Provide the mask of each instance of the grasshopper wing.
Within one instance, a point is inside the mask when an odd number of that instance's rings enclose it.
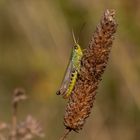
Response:
[[[70,61],[65,73],[64,77],[59,90],[55,93],[58,95],[64,95],[69,87],[70,82],[71,78],[72,70],[73,68],[72,61]]]

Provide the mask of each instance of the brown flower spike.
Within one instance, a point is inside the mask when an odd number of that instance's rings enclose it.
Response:
[[[108,60],[110,51],[112,46],[112,43],[114,39],[114,33],[116,32],[117,24],[114,18],[115,12],[114,10],[106,10],[101,20],[99,25],[97,27],[88,46],[84,52],[84,54],[81,63],[81,67],[76,84],[74,88],[67,104],[64,119],[64,124],[66,128],[68,130],[66,133],[71,130],[78,131],[82,129],[86,119],[89,115],[93,106],[94,98],[95,100],[96,91],[101,80],[101,77],[107,65]]]

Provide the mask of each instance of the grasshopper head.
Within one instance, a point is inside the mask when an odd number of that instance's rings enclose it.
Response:
[[[76,42],[75,36],[73,30],[72,32],[74,43],[74,51],[78,53],[79,55],[82,51],[80,45],[79,45],[77,40]]]
[[[74,48],[75,52],[79,53],[77,54],[81,53],[82,50],[81,49],[80,45],[76,43],[75,45],[74,43]]]

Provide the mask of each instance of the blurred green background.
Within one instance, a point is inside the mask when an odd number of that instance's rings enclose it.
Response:
[[[70,53],[73,43],[71,32],[72,28],[76,34],[76,38],[79,38],[80,45],[84,48],[86,47],[105,9],[116,9],[116,18],[119,25],[110,57],[109,63],[99,87],[98,91],[92,112],[83,129],[79,134],[73,132],[68,139],[75,140],[139,140],[140,138],[140,56],[140,0],[116,0],[112,1],[96,0],[18,0],[0,0],[0,121],[5,121],[10,123],[11,119],[11,100],[13,90],[17,87],[24,87],[30,99],[20,104],[19,115],[18,113],[19,120],[24,119],[27,114],[31,114],[42,122],[45,134],[46,135],[45,140],[57,140],[63,133],[64,129],[63,122],[63,118],[66,102],[65,100],[55,94],[61,82],[66,67],[69,60]],[[80,33],[81,28],[84,23],[86,24]]]

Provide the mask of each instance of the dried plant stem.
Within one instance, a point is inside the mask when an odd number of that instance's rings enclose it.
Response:
[[[104,73],[109,57],[110,52],[114,38],[114,34],[115,34],[117,28],[117,24],[115,18],[115,11],[113,10],[106,10],[103,15],[100,22],[97,27],[92,37],[88,47],[85,49],[81,62],[81,66],[76,83],[68,102],[66,108],[64,119],[64,124],[66,128],[74,131],[78,131],[82,129],[84,124],[86,120],[89,116],[91,112],[97,91],[100,82],[102,78],[101,78],[103,73]]]
[[[15,101],[14,97],[15,99],[15,95],[14,95],[12,103],[12,125],[11,138],[9,139],[13,140],[17,140],[17,117],[18,107],[18,103],[19,102]]]
[[[17,102],[13,102],[13,106],[12,104],[13,109],[12,122],[12,129],[11,140],[16,140],[17,130],[17,115],[18,103]]]
[[[13,110],[12,114],[13,112],[12,117],[12,125],[11,134],[9,138],[11,140],[17,140],[18,139],[17,132],[17,120],[18,116],[17,118],[18,107],[18,103],[22,100],[26,99],[25,93],[24,89],[20,88],[18,88],[14,90],[12,104],[12,112]]]
[[[12,137],[11,135],[11,140],[17,140],[16,136],[17,138],[17,112],[18,106],[18,102],[13,102],[13,110],[12,123],[12,135],[11,133]]]
[[[61,140],[66,140],[66,139],[68,135],[71,131],[70,129],[66,129],[65,133],[63,135],[60,139]]]

